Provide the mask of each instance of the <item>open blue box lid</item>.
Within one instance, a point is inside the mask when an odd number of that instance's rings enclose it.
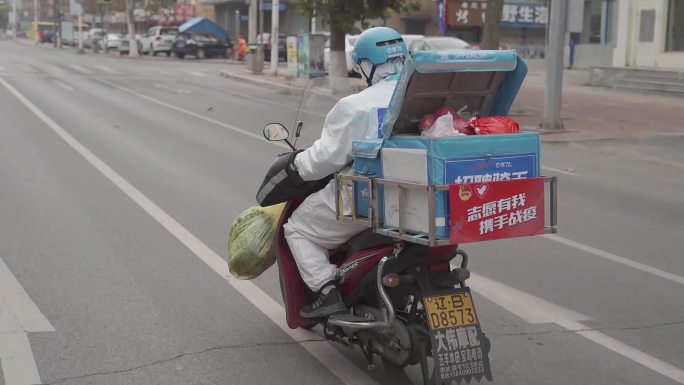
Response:
[[[446,105],[458,111],[467,106],[464,111],[473,116],[498,116],[507,115],[527,73],[527,63],[513,50],[453,50],[449,51],[418,51],[407,57],[389,106],[382,128],[384,137],[388,138],[395,134],[410,134],[419,135],[418,125],[422,116],[434,112],[441,107]]]

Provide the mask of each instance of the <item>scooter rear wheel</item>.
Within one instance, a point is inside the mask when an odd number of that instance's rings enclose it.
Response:
[[[410,365],[405,365],[403,366],[394,364],[384,359],[383,360],[383,366],[385,374],[389,384],[396,385],[430,385],[434,384],[434,364],[431,362],[432,358],[427,356],[427,347],[423,346],[420,355],[421,355],[419,364],[420,372],[419,376],[409,376],[407,373],[407,369],[411,371],[414,366]],[[411,377],[417,377],[415,382]]]

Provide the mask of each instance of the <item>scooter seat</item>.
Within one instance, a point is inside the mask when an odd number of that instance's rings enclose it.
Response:
[[[348,250],[347,254],[350,255],[361,250],[367,249],[375,247],[391,245],[395,242],[392,238],[379,234],[369,229],[356,235],[350,239],[347,243]]]

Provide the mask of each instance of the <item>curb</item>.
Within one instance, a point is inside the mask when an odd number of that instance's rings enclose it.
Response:
[[[262,80],[250,78],[243,76],[238,75],[229,71],[223,70],[219,73],[222,77],[243,82],[245,83],[267,87],[272,88],[276,88],[286,92],[294,92],[301,93],[304,88],[300,87],[285,85],[267,81],[266,80]]]

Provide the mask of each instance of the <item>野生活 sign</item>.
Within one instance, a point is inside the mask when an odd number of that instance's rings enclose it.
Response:
[[[459,184],[450,185],[449,194],[451,214],[451,241],[453,244],[536,235],[543,233],[545,229],[544,198],[544,178],[532,178],[516,180]]]
[[[502,25],[511,28],[542,28],[546,26],[548,22],[549,11],[547,4],[540,4],[520,2],[507,2],[503,5],[502,20]],[[483,26],[486,19],[487,0],[449,0],[447,19],[448,24],[455,27],[462,26]]]
[[[513,28],[541,28],[546,26],[548,22],[549,10],[546,4],[514,3],[509,4],[504,4],[502,15],[502,25]]]

